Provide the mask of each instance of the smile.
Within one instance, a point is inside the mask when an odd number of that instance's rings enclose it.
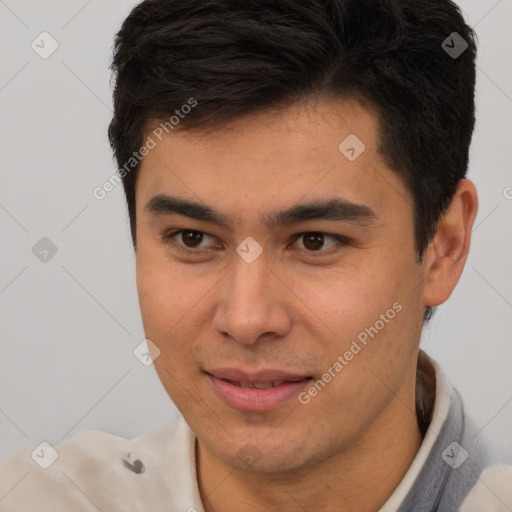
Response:
[[[236,386],[244,388],[267,389],[271,387],[276,387],[282,385],[285,381],[281,380],[279,381],[257,382],[247,382],[233,381],[226,379],[225,380]]]
[[[264,372],[250,377],[244,375],[241,379],[231,378],[218,375],[227,372],[216,372],[217,375],[205,372],[212,386],[214,392],[220,400],[231,408],[239,411],[252,412],[263,412],[277,409],[296,397],[309,383],[312,377],[289,376],[288,379],[270,379],[264,377]]]

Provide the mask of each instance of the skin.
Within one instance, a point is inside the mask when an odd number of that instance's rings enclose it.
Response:
[[[197,437],[197,477],[205,511],[241,512],[314,510],[321,511],[377,511],[391,495],[415,457],[422,440],[415,415],[415,382],[416,362],[425,306],[439,305],[449,297],[462,272],[469,248],[471,230],[477,211],[477,195],[472,181],[463,180],[420,263],[414,248],[412,199],[400,176],[387,167],[378,150],[378,114],[354,100],[318,98],[307,102],[245,117],[213,131],[175,131],[165,136],[142,162],[136,188],[137,284],[145,334],[161,351],[154,364],[163,385]],[[242,412],[231,408],[216,394],[204,369],[225,366],[254,371],[267,366],[319,379],[365,328],[372,326],[396,302],[403,308],[307,405],[293,399],[271,412]],[[315,220],[269,229],[262,223],[261,213],[287,209],[296,204],[339,197],[373,209],[376,218],[362,222]],[[232,229],[180,215],[153,214],[144,207],[155,194],[166,194],[203,202],[225,215],[233,223]],[[178,251],[175,246],[188,247],[180,235],[165,241],[165,235],[181,228],[206,233],[192,256]],[[365,149],[355,161],[349,161],[337,147],[352,132],[365,144]],[[234,250],[250,235],[264,250],[250,265]],[[349,238],[345,244],[326,236],[322,247],[315,252],[298,233],[317,232]],[[251,464],[243,460],[238,451],[256,453]],[[321,254],[335,246],[335,253]]]

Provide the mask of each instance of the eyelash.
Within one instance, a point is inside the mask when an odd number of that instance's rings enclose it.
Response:
[[[318,231],[306,231],[294,235],[291,243],[295,243],[299,239],[306,234],[320,234],[333,239],[337,240],[339,244],[326,250],[310,251],[299,249],[295,249],[297,250],[305,252],[315,257],[316,256],[329,255],[340,250],[340,246],[342,247],[348,245],[351,241],[346,237]],[[193,249],[187,248],[173,241],[173,238],[184,232],[189,231],[209,236],[214,236],[201,231],[189,229],[180,229],[168,233],[163,236],[164,242],[168,245],[172,245],[172,247],[178,251],[189,255],[192,254],[197,255],[211,250],[213,249]]]

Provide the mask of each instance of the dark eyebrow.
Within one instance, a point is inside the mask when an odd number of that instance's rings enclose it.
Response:
[[[178,214],[192,218],[201,221],[211,222],[232,229],[231,222],[224,215],[205,204],[191,200],[160,194],[152,197],[147,203],[145,207],[145,211],[157,215],[166,214],[164,215]]]
[[[360,224],[367,224],[379,217],[369,206],[353,203],[341,198],[334,198],[329,200],[317,201],[296,205],[288,209],[270,213],[262,216],[262,222],[269,230],[280,226],[284,226],[310,220],[348,221]],[[163,214],[168,215],[177,214],[192,218],[200,221],[211,222],[233,230],[232,222],[226,216],[207,205],[202,203],[186,199],[162,194],[158,194],[152,197],[145,206],[145,211],[157,215]]]
[[[372,209],[367,206],[353,203],[344,199],[334,198],[334,199],[319,201],[296,205],[289,209],[271,213],[266,216],[263,223],[270,229],[309,220],[349,221],[361,224],[367,224],[371,221],[377,219],[377,215]]]

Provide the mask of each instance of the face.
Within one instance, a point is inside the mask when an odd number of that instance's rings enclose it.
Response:
[[[326,99],[247,117],[212,132],[170,132],[143,159],[136,187],[137,287],[146,337],[157,346],[161,354],[153,361],[162,383],[203,446],[228,466],[270,472],[299,469],[348,448],[384,416],[407,386],[411,392],[424,308],[421,298],[423,271],[415,255],[412,199],[400,177],[389,169],[378,152],[377,115],[355,101]]]

